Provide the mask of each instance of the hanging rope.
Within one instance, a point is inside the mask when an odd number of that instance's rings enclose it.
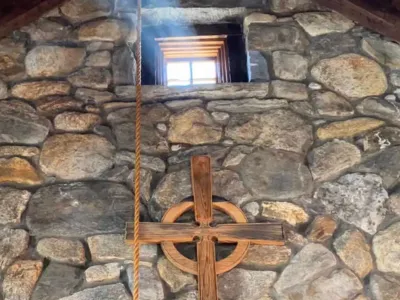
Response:
[[[141,110],[142,94],[141,75],[142,57],[141,53],[142,47],[141,42],[142,20],[141,9],[142,4],[141,0],[137,0],[137,24],[136,59],[136,104],[135,127],[135,168],[134,191],[134,220],[133,263],[133,300],[139,300],[139,273],[140,251],[139,231],[140,219],[140,190],[141,150]]]

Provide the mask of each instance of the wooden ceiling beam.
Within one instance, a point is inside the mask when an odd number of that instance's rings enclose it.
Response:
[[[400,42],[400,12],[398,9],[400,6],[400,0],[382,1],[377,2],[366,0],[314,0],[321,5],[334,10],[370,29],[378,32],[388,37]],[[385,10],[381,9],[385,6]]]
[[[10,35],[13,31],[18,29],[29,24],[30,23],[35,21],[40,18],[43,14],[60,5],[67,0],[2,0],[5,1],[0,4],[0,38]]]

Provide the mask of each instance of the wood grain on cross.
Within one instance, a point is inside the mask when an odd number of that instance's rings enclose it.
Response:
[[[200,300],[217,300],[217,275],[228,271],[237,266],[246,254],[250,244],[267,245],[284,245],[284,234],[282,225],[275,223],[260,223],[248,224],[243,212],[234,205],[228,202],[212,202],[212,185],[211,164],[209,156],[194,156],[192,160],[192,185],[194,202],[183,202],[176,205],[167,211],[161,223],[140,223],[139,239],[142,244],[161,244],[166,257],[176,266],[182,270],[197,275]],[[175,247],[173,243],[188,243],[197,240],[197,261],[193,261],[180,254]],[[215,247],[216,240],[220,243],[237,243],[237,246],[231,255],[220,261],[216,262]],[[238,223],[213,226],[213,209],[217,209],[231,216]],[[174,223],[181,215],[194,208],[196,224],[182,223]],[[133,223],[127,223],[126,242],[133,244]]]

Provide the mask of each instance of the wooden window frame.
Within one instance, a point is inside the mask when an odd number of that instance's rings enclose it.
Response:
[[[211,60],[215,61],[216,69],[216,83],[226,83],[231,81],[229,66],[227,39],[226,35],[211,35],[206,36],[194,36],[178,37],[156,38],[157,48],[155,52],[156,71],[155,76],[157,85],[168,85],[166,70],[167,63],[172,60],[181,61],[190,61],[190,66],[192,66],[192,61],[199,60]],[[190,77],[190,85],[193,85],[193,76]]]

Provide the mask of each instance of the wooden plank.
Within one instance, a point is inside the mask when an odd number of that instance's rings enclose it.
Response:
[[[194,237],[199,235],[198,226],[188,223],[144,223],[140,223],[139,232],[139,238],[141,243],[150,244],[158,244],[162,242],[185,243],[193,242]],[[126,234],[126,239],[128,243],[133,243],[133,223],[127,223]]]
[[[282,224],[256,223],[248,223],[222,224],[215,227],[201,227],[188,223],[140,223],[140,231],[139,229],[140,241],[143,243],[156,244],[164,242],[183,243],[187,243],[192,242],[195,237],[207,237],[209,238],[216,237],[220,243],[226,243],[249,242],[253,244],[266,245],[284,245],[284,233]],[[128,223],[126,230],[126,240],[133,243],[133,223]]]
[[[383,11],[364,0],[316,0],[316,2],[326,7],[337,11],[349,18],[372,30],[376,31],[384,35],[400,42],[400,16],[398,11],[394,9],[387,11]]]
[[[285,241],[283,226],[280,224],[256,223],[255,224],[247,223],[245,224],[225,224],[219,225],[212,229],[209,234],[213,234],[217,238],[219,243],[237,243],[238,241],[247,242],[251,242],[252,244],[265,245],[284,245]]]
[[[211,162],[211,158],[208,156],[194,156],[191,160],[191,170],[192,186],[194,201],[194,205],[195,217],[196,221],[202,225],[209,225],[213,220],[212,195],[212,185]]]
[[[65,0],[14,0],[10,1],[4,0],[0,5],[0,38],[4,37],[10,34],[15,30],[27,25],[32,22],[40,18],[40,16],[52,9],[62,4]]]
[[[198,283],[199,299],[206,300],[218,300],[217,291],[217,286],[216,263],[215,246],[214,242],[210,239],[205,238],[200,240],[197,244],[197,251],[198,273]]]
[[[210,53],[192,54],[183,55],[171,54],[167,54],[165,55],[165,59],[180,59],[197,58],[214,58],[217,56],[217,52],[215,53]]]

